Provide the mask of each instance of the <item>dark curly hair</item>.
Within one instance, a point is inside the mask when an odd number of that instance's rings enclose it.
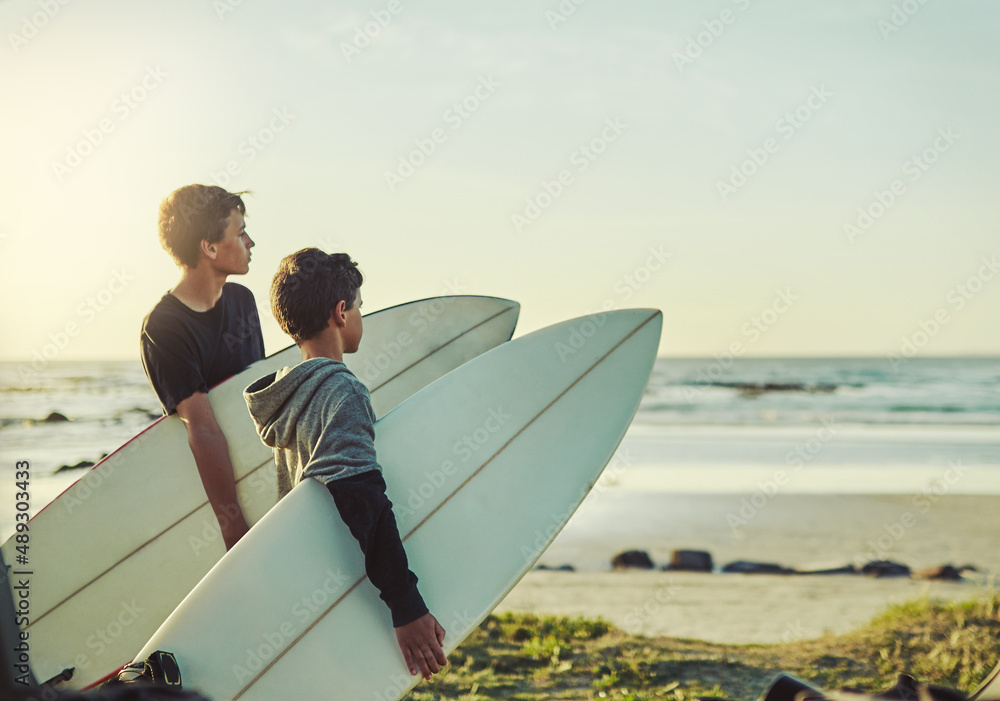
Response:
[[[346,301],[346,309],[352,309],[357,297],[357,292],[363,282],[363,277],[356,265],[345,252],[328,254],[316,248],[306,248],[285,257],[281,262],[272,282],[270,295],[272,314],[282,328],[297,344],[314,337],[327,328],[330,313],[340,301]]]
[[[231,193],[220,187],[194,184],[176,189],[161,203],[158,222],[159,238],[162,246],[178,264],[190,268],[196,267],[199,261],[199,249],[202,239],[214,244],[222,239],[232,210],[236,209],[245,216],[246,208],[241,196],[248,192]]]

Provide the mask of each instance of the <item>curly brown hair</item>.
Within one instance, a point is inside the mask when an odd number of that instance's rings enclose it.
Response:
[[[357,297],[357,292],[363,282],[363,275],[347,253],[328,254],[317,248],[306,248],[289,255],[282,260],[272,282],[270,296],[272,314],[283,330],[297,343],[313,338],[327,328],[330,314],[340,301],[346,301],[346,309],[352,309]]]
[[[246,207],[241,196],[248,192],[231,193],[220,187],[194,184],[175,189],[161,204],[158,223],[159,239],[163,247],[179,265],[192,269],[198,265],[200,244],[203,239],[214,244],[222,239],[232,210],[236,209],[245,216]]]

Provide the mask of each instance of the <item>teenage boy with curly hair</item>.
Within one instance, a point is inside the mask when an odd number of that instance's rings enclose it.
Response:
[[[427,608],[417,589],[417,577],[410,571],[374,448],[374,415],[367,387],[342,363],[344,354],[356,352],[362,337],[361,294],[362,275],[349,256],[308,248],[283,258],[271,286],[271,306],[274,317],[301,350],[303,362],[264,377],[249,386],[243,394],[263,442],[274,449],[278,473],[279,499],[302,479],[315,478],[327,487],[339,512],[364,554],[367,575],[389,608],[398,643],[410,673],[429,679],[447,662],[442,647],[446,633]]]
[[[247,274],[254,244],[245,228],[246,207],[240,195],[216,186],[189,185],[172,192],[161,205],[159,215],[159,240],[181,269],[181,281],[159,300],[143,321],[140,340],[142,361],[148,378],[167,415],[177,413],[187,428],[189,444],[208,498],[219,524],[226,549],[230,549],[249,529],[237,499],[236,486],[226,438],[220,428],[207,397],[207,390],[265,356],[260,323],[253,295],[246,287],[226,281],[229,276]]]

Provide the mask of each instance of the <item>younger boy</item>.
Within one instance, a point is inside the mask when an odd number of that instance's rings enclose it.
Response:
[[[275,450],[279,499],[299,481],[312,476],[326,485],[339,511],[364,553],[366,572],[390,610],[397,639],[410,673],[429,679],[447,662],[442,647],[446,632],[428,610],[416,587],[417,578],[409,569],[374,448],[374,415],[367,388],[346,368],[342,355],[356,351],[362,336],[361,299],[359,289],[364,279],[347,254],[327,254],[311,247],[283,258],[272,283],[271,304],[274,317],[301,349],[303,362],[257,380],[243,394],[263,442]]]

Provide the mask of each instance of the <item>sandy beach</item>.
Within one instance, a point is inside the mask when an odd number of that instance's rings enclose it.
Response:
[[[573,565],[575,572],[531,571],[511,592],[496,611],[602,617],[628,632],[732,643],[769,643],[816,638],[827,632],[843,633],[862,625],[891,604],[926,597],[954,600],[974,599],[990,591],[1000,570],[1000,556],[993,544],[1000,529],[1000,496],[942,495],[925,508],[921,497],[892,495],[776,495],[747,522],[734,529],[727,516],[738,512],[745,495],[641,494],[609,491],[592,495],[539,561],[547,566]],[[703,549],[712,554],[716,568],[735,560],[770,562],[801,570],[887,559],[919,569],[947,564],[976,566],[980,573],[968,572],[965,582],[924,581],[907,578],[875,578],[857,575],[754,575],[651,571],[610,571],[610,558],[626,549],[646,550],[658,566],[668,563],[673,549]]]
[[[728,644],[777,643],[817,638],[828,632],[845,633],[863,625],[889,605],[924,597],[961,601],[982,597],[990,590],[987,585],[970,583],[930,582],[907,579],[878,579],[860,576],[801,576],[718,574],[675,572],[590,572],[581,573],[533,571],[518,584],[497,609],[496,613],[513,612],[604,618],[627,633],[695,639]]]
[[[995,546],[996,533],[1000,533],[1000,495],[955,495],[935,496],[890,494],[862,495],[776,494],[752,512],[742,510],[752,494],[686,494],[608,489],[592,493],[538,562],[555,567],[569,563],[582,572],[608,570],[610,559],[620,550],[645,549],[658,565],[668,564],[673,549],[701,549],[712,554],[716,567],[735,560],[771,561],[798,570],[819,569],[888,558],[918,569],[951,563],[957,566],[971,564],[982,570],[1000,572],[1000,552]]]

